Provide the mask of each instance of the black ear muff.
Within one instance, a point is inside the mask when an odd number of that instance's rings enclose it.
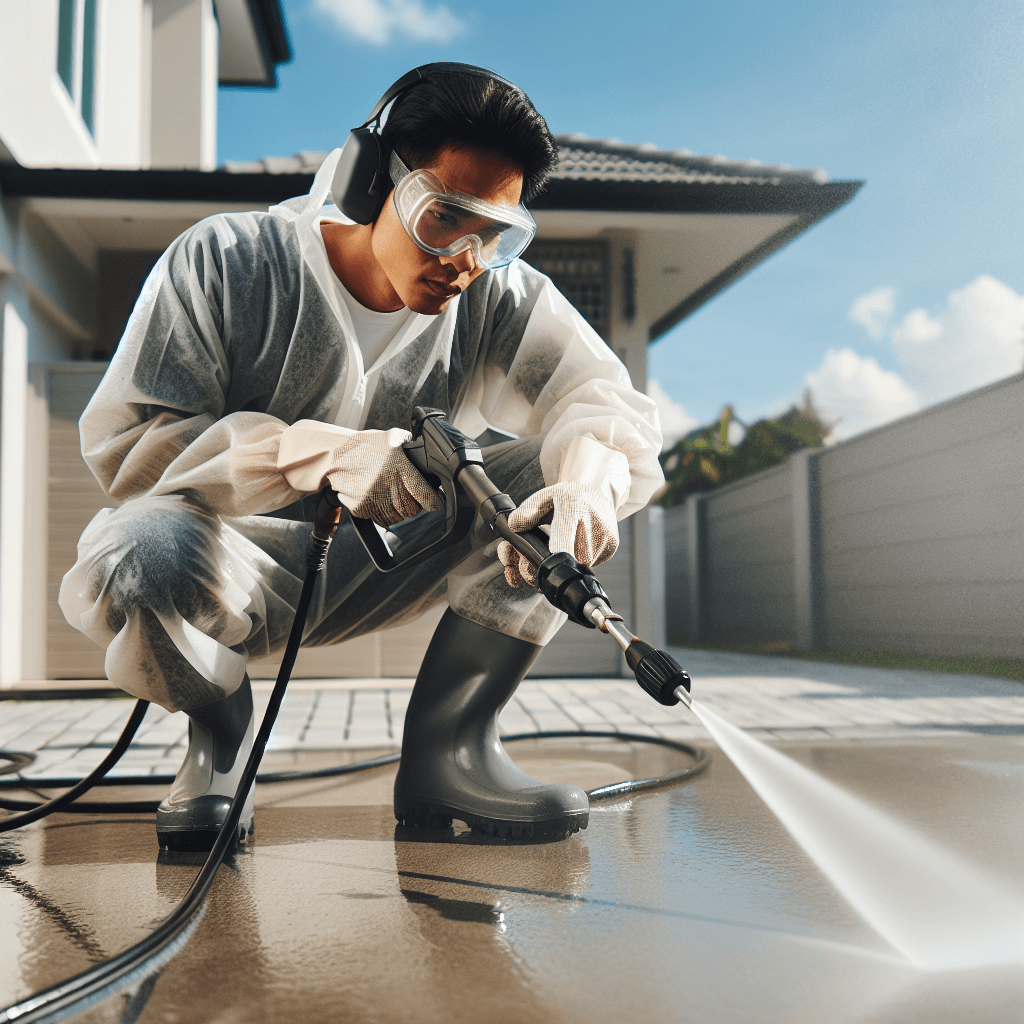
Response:
[[[375,221],[391,188],[391,182],[386,170],[388,162],[384,158],[383,145],[377,130],[374,126],[363,126],[350,132],[339,159],[331,189],[332,199],[341,212],[357,224],[368,224]]]
[[[332,199],[341,212],[358,224],[368,224],[375,221],[391,191],[390,155],[380,136],[380,118],[385,107],[398,97],[436,73],[462,73],[492,79],[517,90],[517,86],[492,71],[478,66],[449,62],[441,62],[421,66],[409,72],[393,84],[377,102],[366,122],[351,131],[342,150],[331,188]]]

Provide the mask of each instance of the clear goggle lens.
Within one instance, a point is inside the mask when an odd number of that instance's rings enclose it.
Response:
[[[391,167],[392,178],[396,182],[395,205],[404,228],[422,249],[434,254],[452,256],[471,248],[477,264],[488,269],[495,269],[509,264],[526,249],[536,232],[536,224],[522,205],[515,207],[499,207],[473,196],[449,190],[432,172],[425,170],[408,171],[396,153],[392,154]]]

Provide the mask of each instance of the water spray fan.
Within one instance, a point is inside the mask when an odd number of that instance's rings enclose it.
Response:
[[[404,446],[407,456],[443,498],[445,509],[442,535],[414,550],[402,551],[398,538],[369,520],[353,517],[345,510],[376,568],[386,573],[419,565],[437,552],[466,538],[477,513],[488,528],[508,542],[537,568],[537,586],[552,605],[566,613],[577,624],[606,633],[618,643],[641,688],[663,705],[690,704],[690,677],[669,654],[636,637],[627,627],[622,616],[613,610],[611,600],[592,570],[567,552],[550,553],[547,535],[537,528],[520,534],[509,528],[508,517],[517,504],[490,481],[485,472],[480,446],[447,421],[442,410],[418,407],[413,412],[412,440]],[[338,498],[328,489],[326,499],[336,504]]]

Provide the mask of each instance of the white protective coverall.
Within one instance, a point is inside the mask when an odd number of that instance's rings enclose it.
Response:
[[[77,563],[64,579],[58,602],[69,622],[106,649],[106,674],[119,688],[174,710],[206,705],[236,690],[249,660],[284,647],[301,587],[307,530],[292,510],[269,517],[310,493],[290,484],[289,450],[297,463],[338,446],[340,432],[408,426],[416,405],[442,408],[455,425],[487,446],[489,427],[520,438],[484,448],[490,478],[518,501],[554,481],[575,480],[602,488],[611,498],[620,520],[644,506],[663,478],[658,461],[661,438],[654,402],[633,389],[622,363],[545,276],[521,261],[483,274],[439,316],[412,314],[371,367],[365,367],[351,315],[326,256],[318,225],[322,219],[344,220],[333,206],[324,207],[340,150],[334,151],[317,174],[311,193],[260,213],[215,215],[186,230],[160,258],[145,284],[113,360],[80,421],[83,456],[108,495],[122,505],[100,511],[81,536]],[[415,569],[387,575],[375,571],[350,526],[339,531],[311,606],[304,646],[333,643],[408,621],[446,597],[455,613],[490,628],[543,646],[566,619],[534,589],[507,585],[492,536],[478,528],[466,541]],[[404,543],[414,543],[437,524],[436,512],[393,528]]]

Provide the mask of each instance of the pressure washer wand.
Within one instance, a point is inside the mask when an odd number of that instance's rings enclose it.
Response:
[[[437,487],[444,500],[444,527],[441,536],[409,552],[399,542],[397,555],[393,553],[372,521],[351,516],[352,524],[377,570],[387,574],[419,565],[439,551],[466,538],[477,513],[491,530],[501,536],[537,568],[537,586],[553,606],[566,612],[570,619],[587,628],[597,628],[615,638],[641,687],[662,705],[690,704],[690,678],[671,656],[636,637],[613,609],[609,597],[591,569],[566,552],[550,553],[547,536],[537,528],[520,534],[509,527],[508,516],[517,507],[512,498],[494,485],[486,475],[480,445],[450,423],[441,409],[416,406],[412,415],[412,439],[403,446],[407,457],[433,486]]]
[[[623,650],[627,663],[642,688],[661,704],[670,707],[680,702],[690,708],[690,677],[671,656],[636,637],[627,627],[622,616],[614,611],[607,594],[591,569],[566,552],[550,553],[545,535],[537,529],[518,534],[508,524],[508,515],[516,506],[510,497],[499,490],[489,479],[479,462],[462,465],[457,474],[458,482],[488,525],[536,567],[538,587],[554,606],[566,612],[573,621],[588,628],[597,628],[611,636]]]

